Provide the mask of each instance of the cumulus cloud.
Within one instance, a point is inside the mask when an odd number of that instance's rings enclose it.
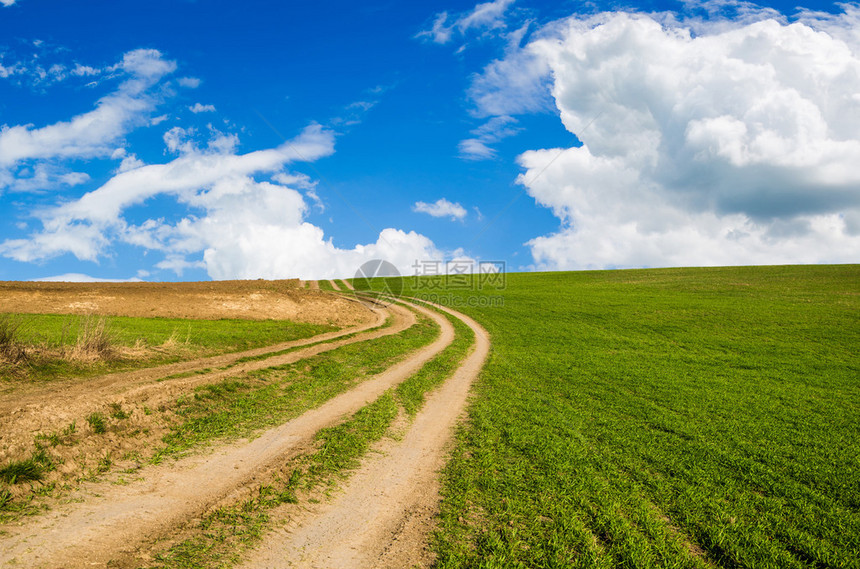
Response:
[[[451,17],[447,12],[441,12],[435,16],[431,29],[419,32],[415,37],[429,40],[438,44],[446,44],[451,40],[455,32],[464,35],[470,31],[486,32],[505,28],[505,13],[514,0],[493,0],[495,1],[477,4],[471,11]]]
[[[583,142],[581,147],[535,150],[520,155],[519,162],[525,169],[519,180],[540,205],[550,208],[563,224],[558,232],[529,242],[537,267],[546,269],[807,262],[856,262],[860,257],[860,240],[854,224],[860,210],[860,96],[860,38],[856,33],[857,8],[849,6],[841,17],[806,14],[791,24],[746,6],[743,19],[685,20],[674,15],[601,14],[589,17],[573,17],[551,25],[521,51],[491,65],[473,86],[473,98],[487,115],[510,113],[504,76],[527,77],[532,87],[542,66],[563,125]],[[528,109],[536,103],[530,86],[518,107]],[[514,82],[514,96],[525,92]]]
[[[32,125],[3,125],[0,129],[0,168],[12,166],[26,160],[60,158],[89,158],[109,155],[114,150],[116,141],[123,137],[128,131],[142,123],[157,103],[157,99],[150,91],[164,76],[172,72],[176,66],[174,62],[165,60],[157,50],[137,50],[128,53],[113,69],[128,75],[116,91],[100,99],[95,109],[65,121],[37,128]]]
[[[461,220],[467,215],[467,211],[458,203],[453,203],[444,198],[442,198],[433,203],[428,203],[421,201],[415,203],[413,207],[413,211],[429,214],[434,217],[449,217],[453,220]]]
[[[0,0],[0,4],[1,4],[5,7],[9,7],[15,4],[16,2],[16,0]]]
[[[191,106],[189,106],[189,110],[193,113],[197,114],[207,112],[215,112],[216,110],[215,106],[210,104],[205,105],[198,102]]]

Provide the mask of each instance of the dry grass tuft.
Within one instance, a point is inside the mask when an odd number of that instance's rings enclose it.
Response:
[[[18,339],[20,328],[22,324],[21,320],[9,314],[0,314],[0,362],[12,364],[17,364],[27,359],[26,351],[23,345]]]
[[[114,339],[110,331],[109,323],[105,317],[88,315],[81,319],[76,342],[71,348],[67,349],[66,358],[70,360],[86,361],[114,359],[117,355]]]

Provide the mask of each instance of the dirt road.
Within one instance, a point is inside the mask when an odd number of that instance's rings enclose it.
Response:
[[[441,328],[440,337],[390,369],[361,383],[354,389],[251,441],[246,441],[221,448],[206,456],[196,456],[168,464],[144,468],[138,472],[140,479],[123,486],[102,483],[87,485],[73,497],[74,502],[62,506],[21,526],[3,528],[6,532],[0,539],[0,565],[72,569],[80,567],[134,566],[147,562],[147,553],[154,541],[177,531],[187,523],[250,484],[260,475],[266,473],[308,446],[319,429],[337,423],[411,375],[452,341],[454,336],[453,328],[447,320],[434,312],[418,307],[412,307],[433,319]]]
[[[489,349],[488,335],[482,327],[465,315],[447,311],[458,316],[474,330],[476,339],[473,351],[448,381],[429,398],[403,438],[397,442],[389,440],[381,449],[383,454],[367,460],[343,488],[338,497],[329,503],[315,507],[290,524],[291,529],[273,533],[244,565],[241,569],[310,568],[384,568],[399,569],[416,566],[428,566],[431,561],[426,545],[439,501],[438,471],[444,466],[446,452],[456,423],[465,408],[470,387],[485,362]]]
[[[175,400],[184,393],[191,393],[195,387],[259,369],[292,363],[348,344],[400,333],[415,323],[415,316],[411,311],[398,307],[376,310],[376,318],[368,324],[301,340],[253,350],[180,363],[80,380],[33,385],[0,396],[0,463],[24,458],[31,452],[34,432],[48,433],[59,431],[74,420],[83,425],[85,416],[97,411],[103,411],[108,404],[119,404],[126,409],[141,408],[144,404],[151,409]],[[308,347],[285,354],[236,364],[238,359],[249,356],[259,356],[309,344]],[[136,428],[152,430],[154,417],[138,415],[133,417]],[[102,453],[114,450],[109,447],[103,447],[104,441],[99,441],[100,447],[92,450]],[[208,370],[212,371],[171,378],[174,374]],[[393,318],[392,325],[380,328],[389,313]],[[116,446],[127,452],[127,441],[116,441]],[[87,445],[78,444],[74,452],[87,452]]]

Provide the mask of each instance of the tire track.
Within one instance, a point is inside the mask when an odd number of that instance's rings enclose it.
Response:
[[[439,338],[387,370],[277,428],[269,430],[253,441],[228,445],[207,456],[197,456],[139,471],[144,479],[122,487],[104,483],[90,485],[81,495],[86,501],[59,507],[22,528],[4,528],[9,532],[0,539],[0,564],[17,563],[20,567],[69,568],[87,567],[128,566],[147,561],[138,556],[159,538],[170,535],[187,523],[247,485],[259,473],[271,470],[310,444],[319,429],[336,424],[411,375],[453,341],[454,331],[447,319],[427,309],[410,305],[414,309],[432,318],[442,328]]]
[[[427,548],[428,537],[433,528],[439,502],[439,472],[446,462],[446,454],[457,422],[466,406],[470,386],[479,373],[488,355],[490,345],[487,332],[470,317],[439,307],[465,322],[475,333],[474,349],[448,381],[429,397],[404,437],[399,442],[391,441],[383,448],[384,455],[367,459],[362,467],[350,477],[339,496],[332,502],[315,507],[304,516],[291,524],[295,529],[272,533],[247,562],[241,565],[242,569],[365,567],[398,569],[429,564],[432,560]]]

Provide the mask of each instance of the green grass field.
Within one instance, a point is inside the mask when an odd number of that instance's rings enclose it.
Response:
[[[860,567],[860,266],[812,266],[615,271],[508,275],[505,290],[439,291],[439,298],[479,320],[492,335],[491,357],[477,385],[467,424],[460,431],[454,456],[444,473],[443,520],[436,541],[440,567]],[[427,293],[423,287],[405,293]]]
[[[84,376],[185,359],[238,351],[305,338],[338,329],[334,326],[270,320],[259,321],[234,319],[212,320],[196,320],[161,318],[115,317],[84,317],[73,315],[36,314],[0,314],[0,317],[9,318],[16,324],[15,341],[33,356],[16,369],[0,364],[0,379],[22,378],[37,379]],[[86,328],[96,328],[100,323],[105,327],[104,335],[111,348],[117,352],[113,357],[88,361],[74,361],[60,356],[61,349],[74,346],[85,333]],[[140,356],[122,356],[118,349],[134,347],[149,348]]]

